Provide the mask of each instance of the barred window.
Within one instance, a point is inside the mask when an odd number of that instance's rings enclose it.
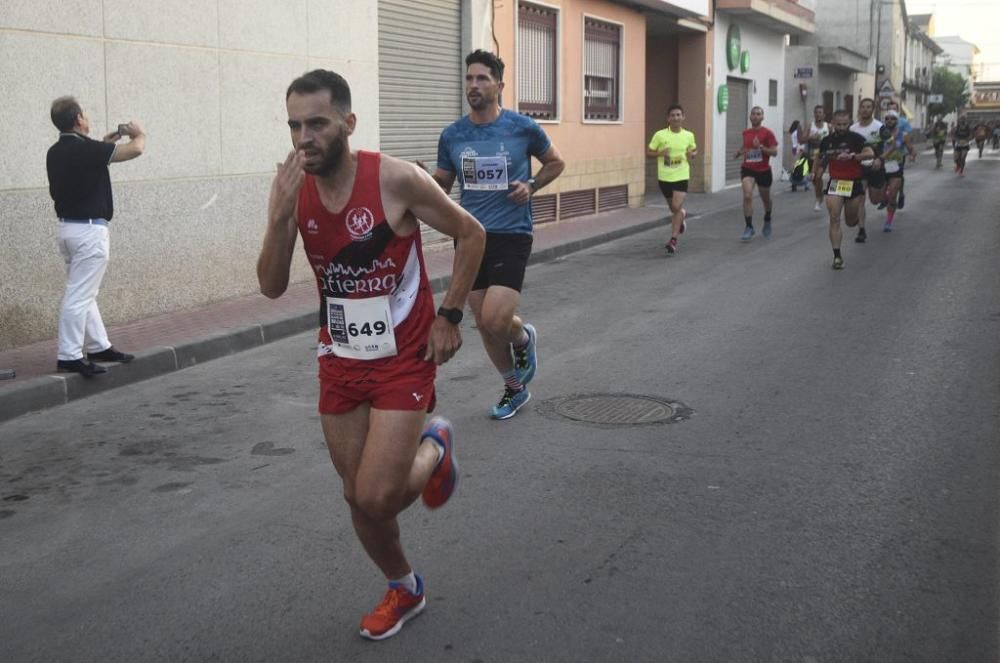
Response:
[[[556,10],[527,3],[520,3],[518,10],[518,109],[520,113],[538,119],[557,119],[557,32],[558,16]]]
[[[617,121],[621,119],[621,84],[620,75],[621,27],[585,17],[584,70],[584,119]]]

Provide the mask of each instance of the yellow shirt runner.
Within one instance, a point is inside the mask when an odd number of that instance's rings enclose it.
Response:
[[[665,182],[678,182],[690,179],[690,168],[687,156],[687,150],[697,148],[694,134],[688,130],[682,129],[678,132],[674,132],[668,127],[657,132],[653,135],[648,146],[650,150],[657,151],[667,148],[669,150],[666,157],[662,156],[658,157],[658,180]]]

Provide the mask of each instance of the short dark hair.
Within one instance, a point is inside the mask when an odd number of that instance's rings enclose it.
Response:
[[[289,86],[286,92],[286,101],[293,93],[300,94],[309,94],[325,90],[329,91],[332,104],[344,115],[351,113],[351,93],[349,85],[342,76],[332,71],[320,69],[307,72],[293,81]]]
[[[844,109],[837,109],[833,114],[834,117],[840,116],[844,116],[850,118],[851,114],[848,110]]]
[[[825,106],[824,106],[821,104],[816,104],[818,105],[814,106],[814,111],[818,109],[822,109],[825,113]]]
[[[502,81],[504,72],[505,66],[501,58],[497,55],[491,52],[481,49],[477,49],[466,56],[465,63],[467,68],[473,64],[481,64],[489,68],[492,76],[498,81]]]
[[[864,98],[862,98],[859,102],[859,107],[866,102],[870,102],[874,109],[875,103],[874,99],[867,97]]]
[[[77,119],[82,113],[82,108],[73,96],[63,96],[54,100],[51,107],[50,116],[53,123],[60,131],[65,132],[71,131],[77,123]]]
[[[763,107],[759,106],[753,106],[750,110],[751,114],[754,110],[760,110],[763,114],[764,110]]]
[[[667,114],[669,115],[673,110],[680,110],[683,115],[684,111],[683,107],[679,104],[672,104],[674,105],[669,106],[667,110]]]

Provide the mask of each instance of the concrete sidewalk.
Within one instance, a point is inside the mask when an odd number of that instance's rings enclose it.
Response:
[[[89,379],[76,374],[55,373],[56,341],[52,339],[0,352],[0,369],[16,369],[17,379],[0,381],[0,422],[30,412],[45,409],[251,348],[318,327],[318,299],[314,281],[292,284],[283,296],[275,301],[256,294],[109,327],[108,333],[117,348],[137,355],[133,362],[126,365],[109,365],[109,372]],[[664,224],[667,211],[664,201],[657,192],[648,196],[646,206],[603,213],[540,225],[535,230],[532,265]],[[691,218],[739,205],[738,187],[711,194],[690,194],[686,207]],[[436,294],[446,289],[454,252],[450,246],[442,245],[425,249],[426,266]]]

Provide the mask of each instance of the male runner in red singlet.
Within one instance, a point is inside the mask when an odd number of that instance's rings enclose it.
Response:
[[[771,227],[772,201],[769,189],[773,182],[773,176],[769,162],[770,158],[777,155],[778,143],[772,131],[762,125],[764,114],[762,107],[756,106],[750,110],[750,119],[751,127],[742,132],[743,145],[733,158],[743,158],[741,166],[741,182],[743,197],[743,211],[746,225],[741,237],[742,241],[750,241],[755,233],[752,222],[753,206],[753,187],[757,186],[765,211],[762,232],[765,237],[770,237]]]
[[[424,429],[425,414],[434,408],[436,366],[449,360],[462,344],[458,324],[482,256],[486,232],[475,219],[447,197],[430,176],[413,165],[379,153],[350,150],[348,139],[356,126],[348,83],[333,71],[313,70],[292,82],[285,97],[294,151],[280,164],[270,192],[267,226],[257,268],[262,293],[275,299],[287,289],[296,236],[300,235],[317,280],[320,295],[319,370],[321,423],[332,460],[341,477],[354,528],[366,552],[390,581],[383,601],[361,620],[361,636],[376,640],[390,637],[425,608],[423,580],[412,571],[402,549],[396,517],[421,494],[427,507],[436,508],[448,501],[457,481],[452,428],[444,418],[434,417]],[[422,253],[418,219],[457,240],[452,279],[436,316]]]

